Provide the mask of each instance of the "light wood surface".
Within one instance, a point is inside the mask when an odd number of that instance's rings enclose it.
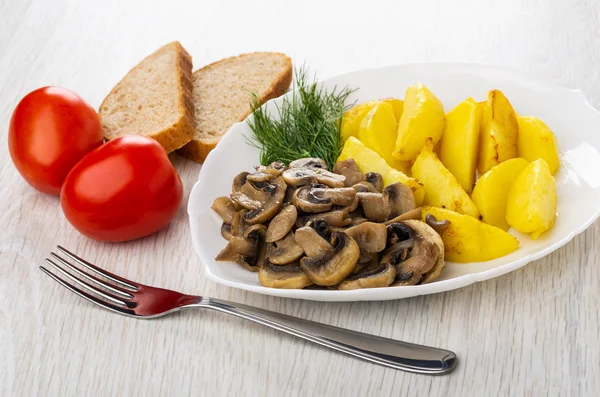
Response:
[[[389,302],[323,303],[274,298],[230,289],[208,281],[191,245],[184,202],[175,220],[164,230],[148,238],[124,244],[104,244],[82,237],[64,220],[57,198],[39,193],[26,184],[10,162],[6,141],[9,118],[18,100],[32,89],[51,84],[71,88],[96,107],[112,87],[136,62],[166,42],[178,39],[193,56],[196,68],[226,56],[258,50],[282,51],[312,67],[322,79],[356,69],[409,62],[436,61],[478,62],[508,66],[546,81],[583,90],[593,105],[600,108],[600,7],[597,0],[411,1],[326,2],[322,1],[190,1],[2,1],[0,5],[0,348],[0,396],[142,395],[253,396],[494,396],[596,396],[600,391],[600,226],[598,222],[554,254],[503,277],[447,293]],[[106,269],[147,284],[232,300],[313,320],[393,338],[445,347],[458,353],[461,363],[451,375],[438,377],[409,374],[369,364],[222,314],[207,312],[188,312],[153,321],[140,321],[111,314],[76,297],[43,275],[37,268],[56,244],[63,244]],[[189,194],[201,166],[176,156],[171,156]]]

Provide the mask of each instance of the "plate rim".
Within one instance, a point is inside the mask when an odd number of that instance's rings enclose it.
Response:
[[[548,247],[507,264],[483,271],[427,284],[427,290],[423,290],[423,285],[395,287],[387,287],[404,291],[400,296],[389,298],[376,295],[381,289],[337,291],[282,289],[270,288],[258,285],[250,285],[220,277],[213,273],[210,267],[205,261],[195,238],[196,232],[196,225],[193,219],[195,215],[192,206],[193,198],[198,195],[199,186],[202,176],[202,171],[206,163],[212,164],[212,158],[219,157],[211,154],[207,158],[200,171],[188,198],[187,210],[193,246],[196,253],[205,270],[207,278],[219,284],[242,290],[266,295],[298,299],[320,301],[370,301],[393,300],[454,290],[479,282],[492,279],[514,271],[548,255],[562,247],[589,228],[600,216],[600,205],[596,210],[579,228],[572,230],[561,239]],[[524,73],[508,67],[481,63],[461,62],[415,62],[360,69],[333,76],[319,81],[319,83],[326,83],[334,80],[348,78],[355,74],[407,67],[441,67],[486,69],[506,73],[512,76],[554,91],[561,91],[577,98],[592,111],[600,117],[600,111],[591,104],[583,91],[565,87],[533,78]],[[229,141],[236,135],[231,133],[245,124],[251,115],[242,121],[234,123],[221,140]],[[285,95],[268,100],[262,107],[278,102],[291,94],[294,90],[289,90]],[[213,152],[218,154],[226,145],[217,145]]]

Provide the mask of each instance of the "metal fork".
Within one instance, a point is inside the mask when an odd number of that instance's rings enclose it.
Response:
[[[245,305],[207,297],[187,295],[175,291],[148,286],[128,280],[108,272],[79,257],[59,245],[58,248],[64,257],[51,253],[52,259],[46,257],[46,262],[58,271],[64,278],[59,276],[40,265],[41,270],[61,285],[83,298],[102,307],[117,313],[135,318],[150,319],[170,314],[185,308],[207,308],[234,315],[356,357],[389,367],[410,372],[426,374],[444,374],[453,370],[457,362],[457,356],[451,351],[389,339],[310,321]],[[76,263],[88,271],[86,272],[73,265],[69,260]]]

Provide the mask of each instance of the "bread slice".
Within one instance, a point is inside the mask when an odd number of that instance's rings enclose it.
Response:
[[[194,89],[193,93],[195,110],[196,128],[194,139],[177,152],[197,162],[203,162],[209,153],[234,123],[244,120],[251,112],[251,93],[256,93],[261,104],[286,92],[292,81],[292,64],[291,59],[283,54],[270,52],[256,52],[228,58],[211,64],[194,72],[193,77]]]
[[[99,111],[104,137],[108,140],[125,135],[135,134],[148,136],[159,142],[168,153],[183,146],[193,138],[195,130],[192,90],[192,64],[191,57],[177,41],[162,47],[147,57],[132,69],[127,74],[113,89],[104,100],[100,107]]]

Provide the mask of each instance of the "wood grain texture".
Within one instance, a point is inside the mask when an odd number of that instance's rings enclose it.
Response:
[[[503,277],[446,293],[389,302],[324,303],[275,298],[225,288],[208,281],[191,245],[184,204],[170,226],[152,237],[124,244],[104,244],[81,237],[64,219],[57,199],[34,191],[20,177],[10,161],[5,141],[11,112],[20,97],[43,85],[60,85],[75,90],[96,108],[115,83],[139,60],[166,42],[179,39],[193,57],[196,67],[238,53],[262,50],[282,51],[314,68],[322,78],[361,68],[420,61],[468,61],[508,66],[549,82],[583,90],[593,105],[600,108],[600,10],[597,0],[509,0],[493,2],[469,0],[446,2],[389,1],[343,2],[304,1],[292,6],[283,1],[126,1],[5,1],[0,1],[0,298],[0,396],[116,395],[279,396],[453,395],[462,396],[512,395],[596,396],[600,389],[600,222],[555,253]],[[458,353],[461,364],[450,376],[434,377],[407,374],[353,359],[253,324],[217,313],[188,312],[154,321],[135,320],[111,314],[81,300],[44,276],[37,268],[56,244],[63,244],[105,268],[144,283],[236,301],[313,320],[394,338],[448,348]],[[173,161],[185,185],[187,197],[201,166],[173,155]]]

